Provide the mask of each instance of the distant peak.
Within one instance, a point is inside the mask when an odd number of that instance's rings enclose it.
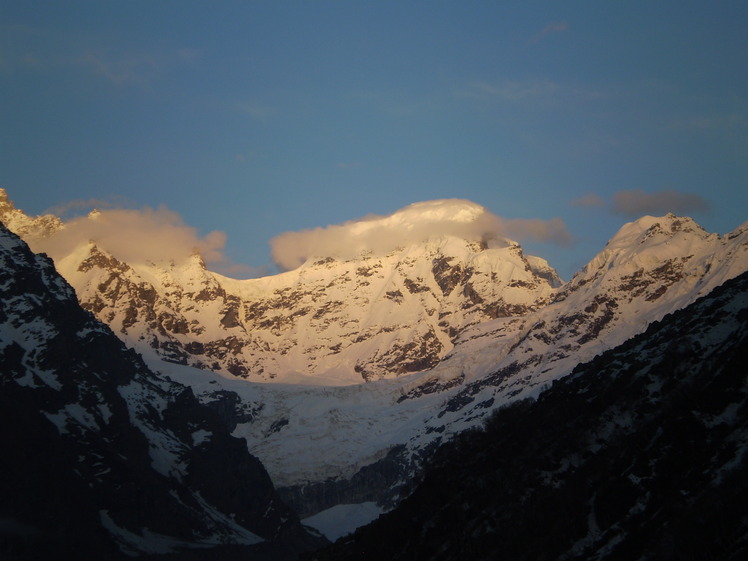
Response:
[[[656,220],[652,225],[648,227],[648,232],[653,233],[660,232],[671,235],[680,232],[695,232],[701,234],[707,233],[696,221],[689,217],[685,216],[681,217],[669,212],[667,215]]]
[[[661,216],[655,216],[645,215],[634,222],[648,227],[655,223],[665,224],[678,223],[689,223],[696,224],[696,222],[691,218],[687,216],[679,216],[671,212]]]
[[[310,259],[318,260],[328,257],[343,259],[356,259],[366,255],[384,255],[399,248],[426,243],[433,239],[457,238],[473,242],[500,239],[501,219],[487,210],[482,206],[464,199],[441,199],[411,204],[388,215],[370,215],[360,219],[326,227],[285,233],[271,240],[274,261],[285,269],[294,269]]]
[[[606,247],[618,247],[627,246],[638,243],[643,243],[647,240],[660,236],[670,237],[680,232],[687,233],[694,233],[701,238],[709,234],[692,218],[685,216],[678,216],[672,213],[660,217],[650,216],[644,216],[633,222],[623,225],[608,243]]]
[[[0,209],[3,213],[14,212],[18,212],[14,205],[12,201],[9,197],[5,189],[0,187]]]

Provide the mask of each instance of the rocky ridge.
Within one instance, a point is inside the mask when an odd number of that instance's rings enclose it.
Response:
[[[56,260],[56,265],[74,285],[81,301],[162,372],[191,386],[201,401],[218,411],[235,435],[246,437],[250,450],[262,460],[282,493],[299,511],[310,514],[343,502],[377,501],[390,507],[415,478],[423,458],[454,435],[480,424],[493,410],[509,402],[538,395],[543,388],[572,371],[574,367],[644,331],[650,323],[688,304],[748,269],[748,226],[725,235],[709,234],[688,217],[646,217],[625,225],[600,254],[563,286],[545,262],[523,255],[518,245],[508,242],[487,244],[448,236],[432,238],[428,243],[399,248],[386,255],[341,259],[319,257],[286,274],[240,282],[208,272],[198,255],[179,263],[124,263],[87,239],[75,252]],[[254,379],[283,383],[255,384]]]
[[[708,233],[691,219],[670,214],[663,217],[644,217],[623,227],[597,256],[556,293],[551,304],[517,321],[504,321],[479,325],[457,342],[455,350],[432,373],[436,376],[442,368],[448,372],[459,371],[466,381],[438,415],[438,426],[446,426],[445,420],[455,416],[468,419],[495,402],[533,395],[540,387],[569,372],[578,362],[589,360],[604,350],[617,346],[671,312],[686,306],[723,283],[748,269],[748,224],[724,236]],[[483,350],[495,345],[498,335],[506,341],[502,351]]]
[[[744,226],[725,236],[707,233],[691,220],[670,215],[658,218],[646,217],[623,227],[596,259],[556,293],[556,300],[527,315],[492,319],[467,328],[456,340],[453,350],[433,369],[359,388],[320,389],[304,388],[235,388],[247,401],[264,404],[263,414],[251,422],[238,424],[235,432],[246,437],[254,452],[266,463],[289,500],[308,492],[315,496],[328,495],[331,501],[362,473],[357,469],[375,465],[386,455],[386,468],[368,477],[387,480],[386,489],[378,495],[372,493],[363,497],[387,504],[412,482],[420,463],[437,446],[461,432],[479,425],[493,410],[512,401],[537,395],[547,385],[571,372],[576,365],[624,342],[673,311],[686,306],[732,277],[748,270],[748,234]],[[316,449],[322,443],[336,452],[321,457]],[[287,462],[290,452],[287,442],[294,442],[296,462]],[[398,453],[399,470],[393,470],[392,450]],[[304,399],[315,405],[307,408],[300,406]],[[282,419],[282,430],[271,430]],[[366,490],[363,484],[350,497]],[[325,482],[324,491],[318,488],[320,480]]]
[[[525,257],[516,242],[503,241],[496,247],[451,236],[436,236],[426,244],[404,246],[384,256],[363,255],[346,260],[323,258],[311,260],[297,269],[274,277],[237,281],[209,272],[198,254],[183,262],[123,262],[92,240],[83,240],[71,253],[54,256],[59,271],[74,286],[82,306],[107,324],[127,343],[147,356],[258,381],[303,379],[312,384],[317,376],[325,383],[357,383],[431,369],[454,347],[454,341],[465,328],[492,318],[521,316],[546,304],[561,280],[542,258]],[[19,231],[35,249],[44,249],[44,241],[66,225],[52,216],[28,218],[5,197],[0,203],[0,220],[22,226]]]

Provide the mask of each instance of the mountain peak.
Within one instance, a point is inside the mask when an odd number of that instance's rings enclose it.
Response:
[[[496,241],[505,247],[509,242],[499,234],[507,228],[502,219],[490,212],[482,206],[463,199],[440,199],[411,204],[388,215],[369,215],[360,219],[324,227],[284,233],[271,240],[273,259],[282,268],[288,270],[295,269],[310,259],[322,259],[330,257],[345,260],[352,260],[363,256],[384,256],[400,248],[427,243],[434,238],[455,237],[473,242]]]
[[[16,208],[13,203],[8,197],[7,192],[4,188],[0,188],[0,221],[12,232],[28,241],[35,239],[40,239],[48,236],[60,228],[63,224],[61,220],[55,216],[49,214],[33,217],[28,216],[21,210]]]
[[[690,217],[682,217],[669,213],[662,217],[644,216],[635,221],[626,224],[611,238],[606,247],[610,249],[630,247],[650,241],[660,241],[666,238],[671,238],[679,233],[692,234],[699,238],[705,238],[711,235]]]

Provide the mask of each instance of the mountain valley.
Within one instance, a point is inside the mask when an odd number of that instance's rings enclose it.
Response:
[[[463,432],[427,461],[422,482],[396,509],[323,551],[304,558],[319,561],[345,559],[513,560],[744,559],[748,551],[748,521],[746,517],[748,432],[748,273],[743,273],[691,305],[652,324],[645,332],[581,365],[533,399],[520,400],[495,411],[481,428]]]
[[[154,394],[131,395],[125,410],[120,391],[92,386],[89,397],[74,394],[57,408],[81,426],[81,446],[99,447],[85,439],[107,432],[106,415],[92,420],[72,407],[75,400],[95,402],[94,394],[112,395],[108,408],[137,420],[155,414],[139,402],[162,400],[166,411],[174,400],[212,420],[169,431],[187,435],[187,444],[171,436],[158,445],[174,451],[201,448],[203,431],[246,439],[247,458],[259,457],[279,498],[302,518],[332,516],[344,505],[360,505],[370,518],[393,508],[416,489],[436,449],[484,423],[511,403],[546,403],[548,392],[581,378],[574,368],[653,330],[649,326],[691,305],[748,269],[748,223],[723,236],[706,232],[689,217],[645,217],[623,226],[596,257],[565,284],[543,259],[526,255],[515,241],[494,237],[433,236],[384,251],[367,251],[345,256],[318,255],[293,270],[260,279],[234,280],[209,271],[199,253],[173,260],[127,259],[93,239],[77,239],[62,251],[52,242],[67,224],[54,216],[30,217],[14,207],[3,190],[0,194],[0,219],[35,251],[48,251],[56,269],[73,288],[81,307],[91,313],[134,351],[129,361],[145,361],[134,368]],[[480,220],[482,207],[466,201],[443,201],[441,207],[462,220]],[[56,387],[22,372],[32,366],[28,358],[14,358],[14,384]],[[18,339],[17,326],[3,334],[4,364],[19,353],[9,341]],[[426,220],[430,207],[411,205],[401,216]],[[293,531],[302,550],[316,539],[298,526]],[[221,521],[222,544],[244,543]],[[140,420],[135,441],[153,429]],[[6,317],[21,306],[6,298]],[[194,459],[190,466],[204,462],[209,472],[217,460]],[[88,220],[106,220],[106,212],[89,214]],[[723,332],[715,328],[703,337],[718,338]],[[127,526],[129,532],[139,531],[144,521]],[[55,277],[45,260],[45,280]],[[76,376],[84,376],[87,365],[80,362]],[[181,478],[164,467],[160,476]],[[183,541],[200,540],[185,534]]]

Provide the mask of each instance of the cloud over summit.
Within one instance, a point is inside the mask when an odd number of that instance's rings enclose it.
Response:
[[[92,241],[121,260],[136,263],[181,260],[198,252],[206,262],[222,263],[226,261],[223,252],[227,236],[221,231],[213,231],[201,237],[195,228],[186,225],[179,214],[162,206],[157,209],[106,209],[67,221],[63,227],[48,238],[38,240],[34,243],[35,249],[47,252],[54,258],[64,257],[82,242]]]
[[[472,240],[499,240],[506,237],[567,245],[571,243],[571,236],[562,220],[558,219],[547,221],[536,219],[506,219],[493,214],[480,205],[461,199],[445,199],[415,203],[386,216],[371,215],[357,220],[329,226],[284,233],[271,240],[272,257],[279,267],[288,270],[299,266],[311,257],[324,257],[353,258],[367,251],[381,256],[403,245],[424,242],[433,237],[442,236],[454,236]]]

